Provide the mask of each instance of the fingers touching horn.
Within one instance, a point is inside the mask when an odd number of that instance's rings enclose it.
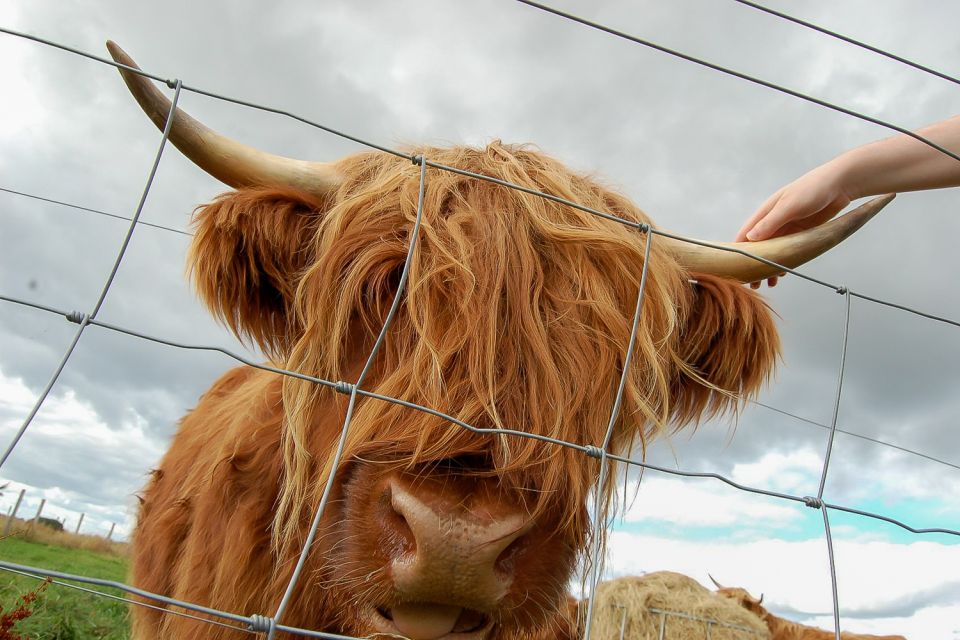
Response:
[[[192,161],[209,174],[232,187],[261,186],[290,186],[321,196],[341,183],[341,177],[330,163],[301,161],[263,152],[222,135],[210,129],[178,108],[170,134],[170,141]],[[120,72],[127,86],[143,110],[160,129],[164,128],[171,102],[145,77],[121,68]],[[108,41],[107,48],[115,61],[129,67],[139,69],[135,62],[115,43]]]
[[[691,272],[704,273],[737,279],[743,282],[754,282],[780,275],[782,270],[736,251],[747,252],[791,269],[798,267],[834,247],[855,232],[895,198],[895,194],[889,194],[871,200],[850,212],[814,228],[789,235],[758,242],[716,243],[706,243],[713,246],[704,246],[666,237],[657,238],[669,246],[678,261]],[[729,251],[717,247],[736,250]]]

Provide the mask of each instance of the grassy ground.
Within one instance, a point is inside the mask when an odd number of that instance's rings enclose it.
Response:
[[[31,605],[32,615],[16,623],[6,636],[0,627],[0,639],[19,638],[34,640],[126,640],[129,626],[127,607],[125,603],[50,583]],[[25,539],[20,534],[0,540],[0,560],[108,580],[125,581],[127,559],[117,553],[78,548],[71,548]],[[20,597],[36,589],[42,584],[36,579],[0,571],[0,616],[17,608]],[[98,587],[95,589],[120,596],[119,592]]]

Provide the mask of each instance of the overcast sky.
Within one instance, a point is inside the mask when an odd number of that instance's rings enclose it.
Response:
[[[697,237],[728,240],[760,202],[782,185],[851,146],[890,135],[878,127],[557,18],[515,2],[272,2],[207,2],[125,3],[34,0],[0,4],[0,24],[105,57],[104,40],[115,39],[147,70],[204,89],[286,110],[379,144],[527,142],[627,192],[661,227]],[[28,489],[23,515],[47,498],[46,514],[66,518],[68,529],[86,511],[85,530],[104,533],[114,521],[123,536],[132,528],[133,497],[169,443],[176,422],[213,380],[234,363],[221,354],[173,349],[93,327],[86,332],[50,398],[2,471],[0,479]],[[0,33],[0,187],[122,215],[132,215],[160,140],[111,67],[50,47]],[[612,575],[670,569],[762,592],[773,611],[828,627],[831,601],[822,518],[807,507],[739,492],[713,480],[685,480],[651,471],[631,479],[630,504],[611,541],[608,566]],[[642,37],[910,129],[960,112],[960,87],[727,0],[574,3],[555,0],[554,5]],[[737,424],[711,423],[652,448],[650,462],[684,470],[715,471],[747,485],[805,496],[817,492],[827,431],[836,396],[845,303],[833,290],[788,277],[767,294],[786,342],[782,367],[760,401],[794,417],[760,406],[748,407]],[[957,424],[960,413],[960,328],[854,299],[838,427],[960,465]],[[832,512],[843,628],[928,638],[960,638],[960,540],[941,534],[914,535],[887,523]],[[804,268],[808,274],[871,296],[958,321],[960,190],[903,195],[847,243]],[[127,223],[0,191],[0,294],[67,310],[90,311],[114,259]],[[917,527],[960,528],[960,470],[851,436],[837,436],[825,492],[827,501],[887,515]],[[188,236],[140,225],[99,317],[108,322],[177,341],[245,350],[202,310],[182,275]],[[768,3],[775,7],[960,77],[960,3],[851,0],[843,3]],[[0,301],[0,448],[6,448],[77,329],[56,315]],[[181,106],[216,129],[271,152],[310,159],[330,159],[363,147],[291,120],[184,92]],[[224,189],[169,147],[142,215],[144,221],[185,230],[190,210]],[[4,513],[17,495],[8,490],[0,500]]]

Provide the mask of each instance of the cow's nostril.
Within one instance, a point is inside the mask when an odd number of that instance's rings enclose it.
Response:
[[[515,569],[517,559],[528,545],[527,535],[521,534],[508,545],[497,557],[495,561],[495,569],[503,574],[512,574]]]
[[[383,540],[390,556],[395,559],[416,549],[416,537],[407,516],[398,508],[394,501],[392,489],[388,488],[384,495],[383,517]]]

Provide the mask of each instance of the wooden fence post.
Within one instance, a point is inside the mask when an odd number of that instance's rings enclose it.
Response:
[[[14,507],[7,520],[4,528],[3,537],[6,537],[9,533],[13,522],[20,507],[25,493],[25,489],[21,489],[17,500]]]
[[[34,529],[41,515],[43,509],[45,505],[45,499],[41,499],[41,501],[35,516],[31,523],[30,528],[31,532]]]

